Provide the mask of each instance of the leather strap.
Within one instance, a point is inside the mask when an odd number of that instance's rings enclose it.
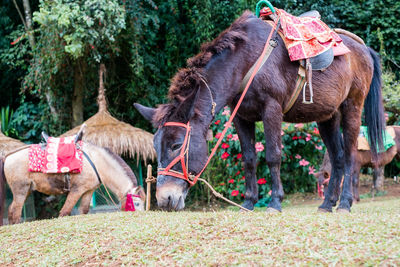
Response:
[[[83,154],[86,158],[92,167],[95,172],[96,175],[100,184],[102,184],[102,182],[99,174],[97,170],[97,169],[92,161],[88,155],[82,150],[81,150]]]
[[[299,68],[297,77],[296,82],[295,89],[292,94],[290,98],[283,111],[283,114],[287,113],[292,107],[297,99],[299,95],[305,84],[306,80],[306,73],[304,68],[300,65],[299,64]]]

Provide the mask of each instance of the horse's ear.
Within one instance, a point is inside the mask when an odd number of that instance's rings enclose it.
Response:
[[[134,103],[134,106],[145,119],[151,122],[152,122],[156,109],[154,108],[147,107],[142,105],[138,103]]]
[[[200,96],[200,86],[197,86],[196,90],[183,101],[180,105],[178,109],[183,114],[185,114],[185,120],[189,121],[194,115],[195,113],[195,104],[199,98]]]

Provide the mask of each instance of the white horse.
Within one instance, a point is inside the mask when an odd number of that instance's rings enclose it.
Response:
[[[103,148],[87,143],[82,143],[82,150],[86,153],[93,163],[95,168],[92,167],[87,158],[83,155],[83,165],[82,172],[77,174],[69,174],[69,177],[64,174],[48,174],[28,171],[28,148],[17,151],[8,155],[0,161],[0,213],[3,214],[5,186],[5,179],[10,186],[13,196],[13,200],[9,208],[8,215],[10,225],[20,221],[22,208],[25,201],[30,192],[35,190],[50,195],[55,195],[68,194],[66,201],[58,216],[65,216],[70,214],[77,201],[81,198],[79,210],[80,214],[87,214],[89,210],[91,200],[93,193],[102,183],[113,192],[121,203],[121,210],[125,210],[126,199],[128,194],[132,194],[133,203],[135,206],[135,210],[144,210],[144,203],[146,196],[142,187],[137,185],[137,180],[133,172],[123,159],[108,149]],[[0,226],[2,222],[2,216],[0,216]],[[99,177],[97,175],[95,169],[97,169]]]

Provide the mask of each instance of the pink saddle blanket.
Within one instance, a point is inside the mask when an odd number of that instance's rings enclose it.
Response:
[[[76,148],[76,144],[74,142],[76,136],[69,136],[71,137],[59,138],[49,137],[48,139],[46,148],[43,150],[41,144],[34,144],[30,146],[29,151],[29,172],[55,173],[80,173],[82,170],[82,158],[83,154],[81,150]],[[81,141],[78,141],[79,145],[83,145]]]
[[[319,55],[332,48],[335,56],[343,55],[351,51],[345,45],[338,34],[332,30],[323,22],[319,18],[311,17],[296,17],[280,9],[275,8],[278,16],[279,16],[281,24],[281,29],[280,29],[284,36],[284,41],[291,61],[296,61],[302,59],[310,58]],[[269,8],[264,8],[261,12],[261,16],[271,13]]]

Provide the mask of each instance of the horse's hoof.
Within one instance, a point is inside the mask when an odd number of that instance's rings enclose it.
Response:
[[[266,210],[267,213],[270,214],[278,214],[282,212],[278,210],[270,207],[269,206]]]
[[[329,213],[333,211],[326,210],[328,209],[318,208],[317,212],[320,213]]]
[[[350,211],[346,209],[338,208],[337,211],[337,213],[341,213],[348,214],[350,213]]]

